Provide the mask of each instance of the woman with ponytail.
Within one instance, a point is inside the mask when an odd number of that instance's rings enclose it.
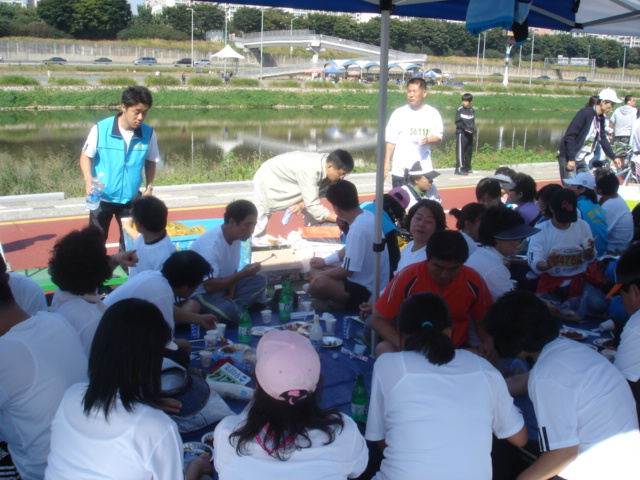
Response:
[[[523,446],[527,441],[527,433],[522,417],[514,405],[502,375],[484,359],[465,350],[456,350],[451,339],[453,325],[447,304],[439,295],[429,292],[415,294],[404,300],[398,316],[398,327],[404,339],[401,352],[383,354],[377,360],[373,371],[371,399],[365,438],[378,443],[384,454],[380,470],[373,480],[466,479],[490,480],[492,476],[491,455],[492,433],[517,446]]]

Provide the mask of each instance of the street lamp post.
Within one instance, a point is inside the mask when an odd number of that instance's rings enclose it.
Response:
[[[477,57],[476,62],[476,73],[475,75],[477,79],[479,72],[479,61],[480,49],[481,39],[481,35],[478,35]]]
[[[621,85],[621,89],[624,89],[625,72],[626,56],[626,50],[627,46],[625,44],[623,47],[623,57],[622,74]]]
[[[263,77],[263,46],[264,24],[264,7],[261,7],[261,27],[260,48],[260,81],[262,81]]]
[[[485,61],[486,43],[486,39],[487,33],[485,30],[484,35],[483,49],[482,60],[482,69],[481,73],[482,77],[481,82],[483,86],[484,83],[484,73]]]
[[[290,24],[290,35],[293,36],[293,22],[295,19],[295,17],[291,19]]]
[[[225,11],[225,46],[227,45],[228,41],[228,24],[229,8],[229,4],[226,4]]]
[[[194,11],[193,7],[189,7],[187,8],[191,13],[191,66],[193,69],[194,65]]]
[[[529,87],[531,87],[532,83],[532,78],[533,62],[534,54],[535,36],[535,32],[536,31],[532,32],[532,42],[531,53],[530,66],[530,70]]]

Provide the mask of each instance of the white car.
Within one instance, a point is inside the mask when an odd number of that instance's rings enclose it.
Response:
[[[194,63],[197,65],[211,65],[211,61],[209,59],[203,58],[198,60]]]

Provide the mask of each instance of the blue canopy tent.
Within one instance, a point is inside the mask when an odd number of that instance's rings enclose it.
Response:
[[[328,74],[344,74],[345,72],[344,70],[333,66],[323,70],[323,73]]]
[[[388,57],[391,13],[401,16],[466,21],[468,8],[471,3],[476,7],[486,5],[488,12],[495,3],[487,0],[227,0],[227,3],[274,7],[291,8],[326,11],[381,14],[380,57],[380,77],[377,150],[376,207],[376,245],[382,245],[382,204],[384,181],[383,172],[386,143],[384,134],[387,116]],[[616,33],[624,35],[638,35],[637,21],[640,17],[640,3],[635,0],[532,0],[528,17],[528,26],[568,31],[583,28],[578,22],[584,22],[590,33]],[[377,298],[379,289],[379,256],[374,269],[375,282],[374,294]]]

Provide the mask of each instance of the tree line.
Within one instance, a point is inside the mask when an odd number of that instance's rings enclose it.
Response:
[[[164,8],[161,14],[153,15],[150,7],[138,6],[137,15],[133,15],[128,0],[40,0],[35,10],[0,3],[0,37],[19,36],[97,40],[152,38],[180,41],[191,39],[191,12],[185,4]],[[421,18],[404,19],[392,18],[390,28],[390,47],[395,50],[439,56],[477,56],[479,39],[466,32],[463,23],[448,22]],[[349,16],[314,13],[298,16],[277,8],[264,8],[264,31],[310,29],[317,33],[375,45],[380,45],[380,17],[374,17],[365,23],[358,23]],[[568,34],[536,35],[533,56],[534,62],[559,56],[596,58],[596,66],[615,68],[622,66],[624,52],[621,44],[613,40],[602,39],[591,36],[577,37]],[[194,38],[203,40],[207,31],[225,29],[225,10],[217,3],[198,3],[193,5]],[[241,6],[227,25],[227,32],[238,34],[260,32],[263,11],[259,8]],[[480,38],[480,47],[488,58],[503,58],[505,52],[503,32],[500,28],[487,31],[485,48],[483,34]],[[640,48],[627,48],[626,53],[626,68],[640,68]],[[531,39],[520,48],[513,48],[516,58],[522,51],[522,61],[531,60]]]

